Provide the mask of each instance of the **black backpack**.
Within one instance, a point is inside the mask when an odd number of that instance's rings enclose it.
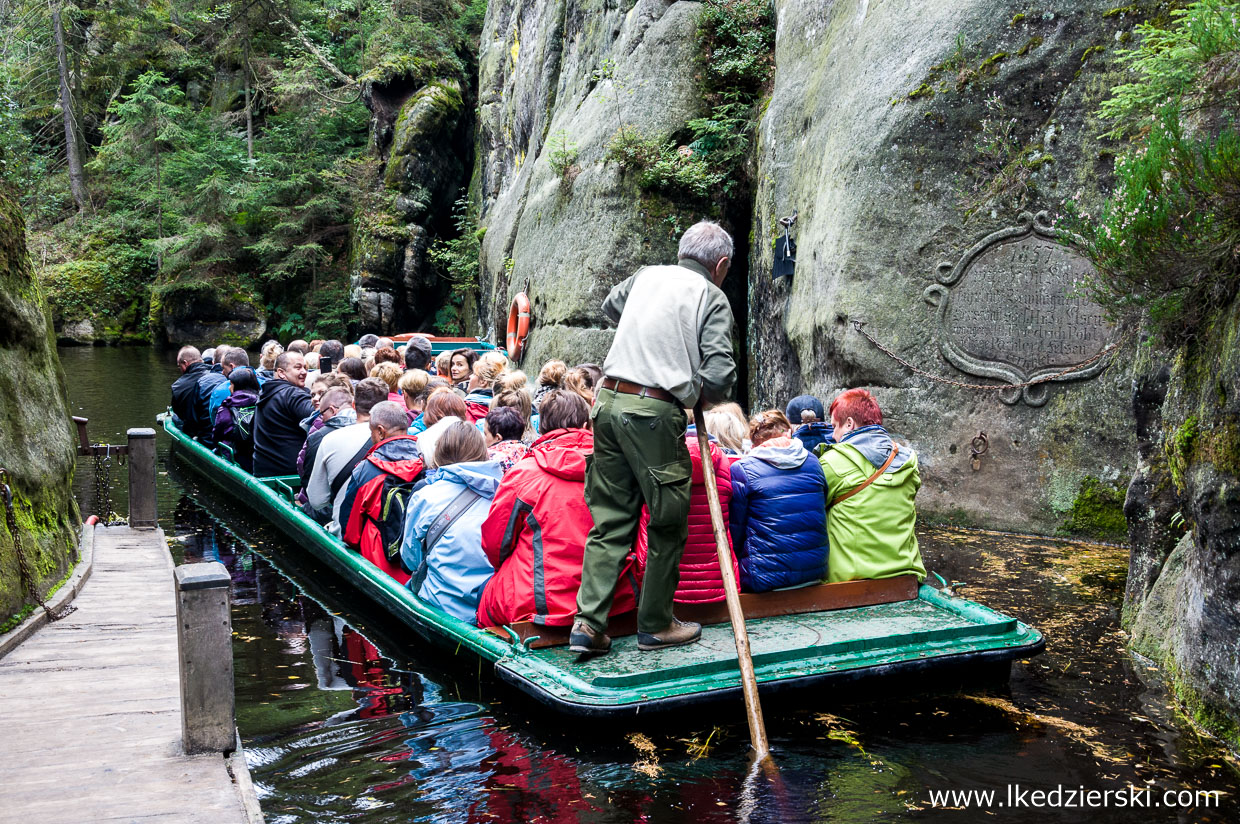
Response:
[[[238,441],[251,444],[253,443],[254,424],[257,406],[256,404],[242,407],[235,407],[232,412],[236,432]]]

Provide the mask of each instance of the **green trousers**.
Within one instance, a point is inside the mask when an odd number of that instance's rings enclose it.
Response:
[[[673,598],[679,582],[679,564],[687,537],[692,465],[685,441],[687,418],[682,408],[668,402],[600,389],[593,411],[594,451],[588,461],[585,482],[585,497],[594,521],[585,545],[581,584],[577,601],[578,618],[597,631],[605,628],[621,568],[635,540],[644,501],[650,510],[647,563],[638,606],[637,622],[639,631],[659,632],[671,625]]]

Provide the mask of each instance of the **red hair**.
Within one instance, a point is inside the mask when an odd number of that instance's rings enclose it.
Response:
[[[871,393],[863,389],[857,388],[844,391],[833,400],[829,409],[829,415],[832,421],[844,421],[851,416],[858,427],[882,424],[882,412],[877,402]]]

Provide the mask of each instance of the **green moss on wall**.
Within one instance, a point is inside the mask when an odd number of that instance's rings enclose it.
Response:
[[[1105,483],[1094,477],[1086,477],[1081,482],[1078,493],[1060,528],[1061,534],[1088,539],[1115,542],[1123,542],[1127,537],[1127,524],[1123,509],[1125,490],[1112,484]]]

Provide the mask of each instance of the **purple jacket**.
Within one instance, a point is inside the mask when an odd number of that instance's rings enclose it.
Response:
[[[213,432],[216,445],[226,445],[232,448],[237,464],[248,472],[252,472],[253,450],[252,431],[250,440],[243,439],[236,428],[234,412],[237,408],[257,405],[258,394],[250,390],[237,390],[223,401],[216,415]]]

